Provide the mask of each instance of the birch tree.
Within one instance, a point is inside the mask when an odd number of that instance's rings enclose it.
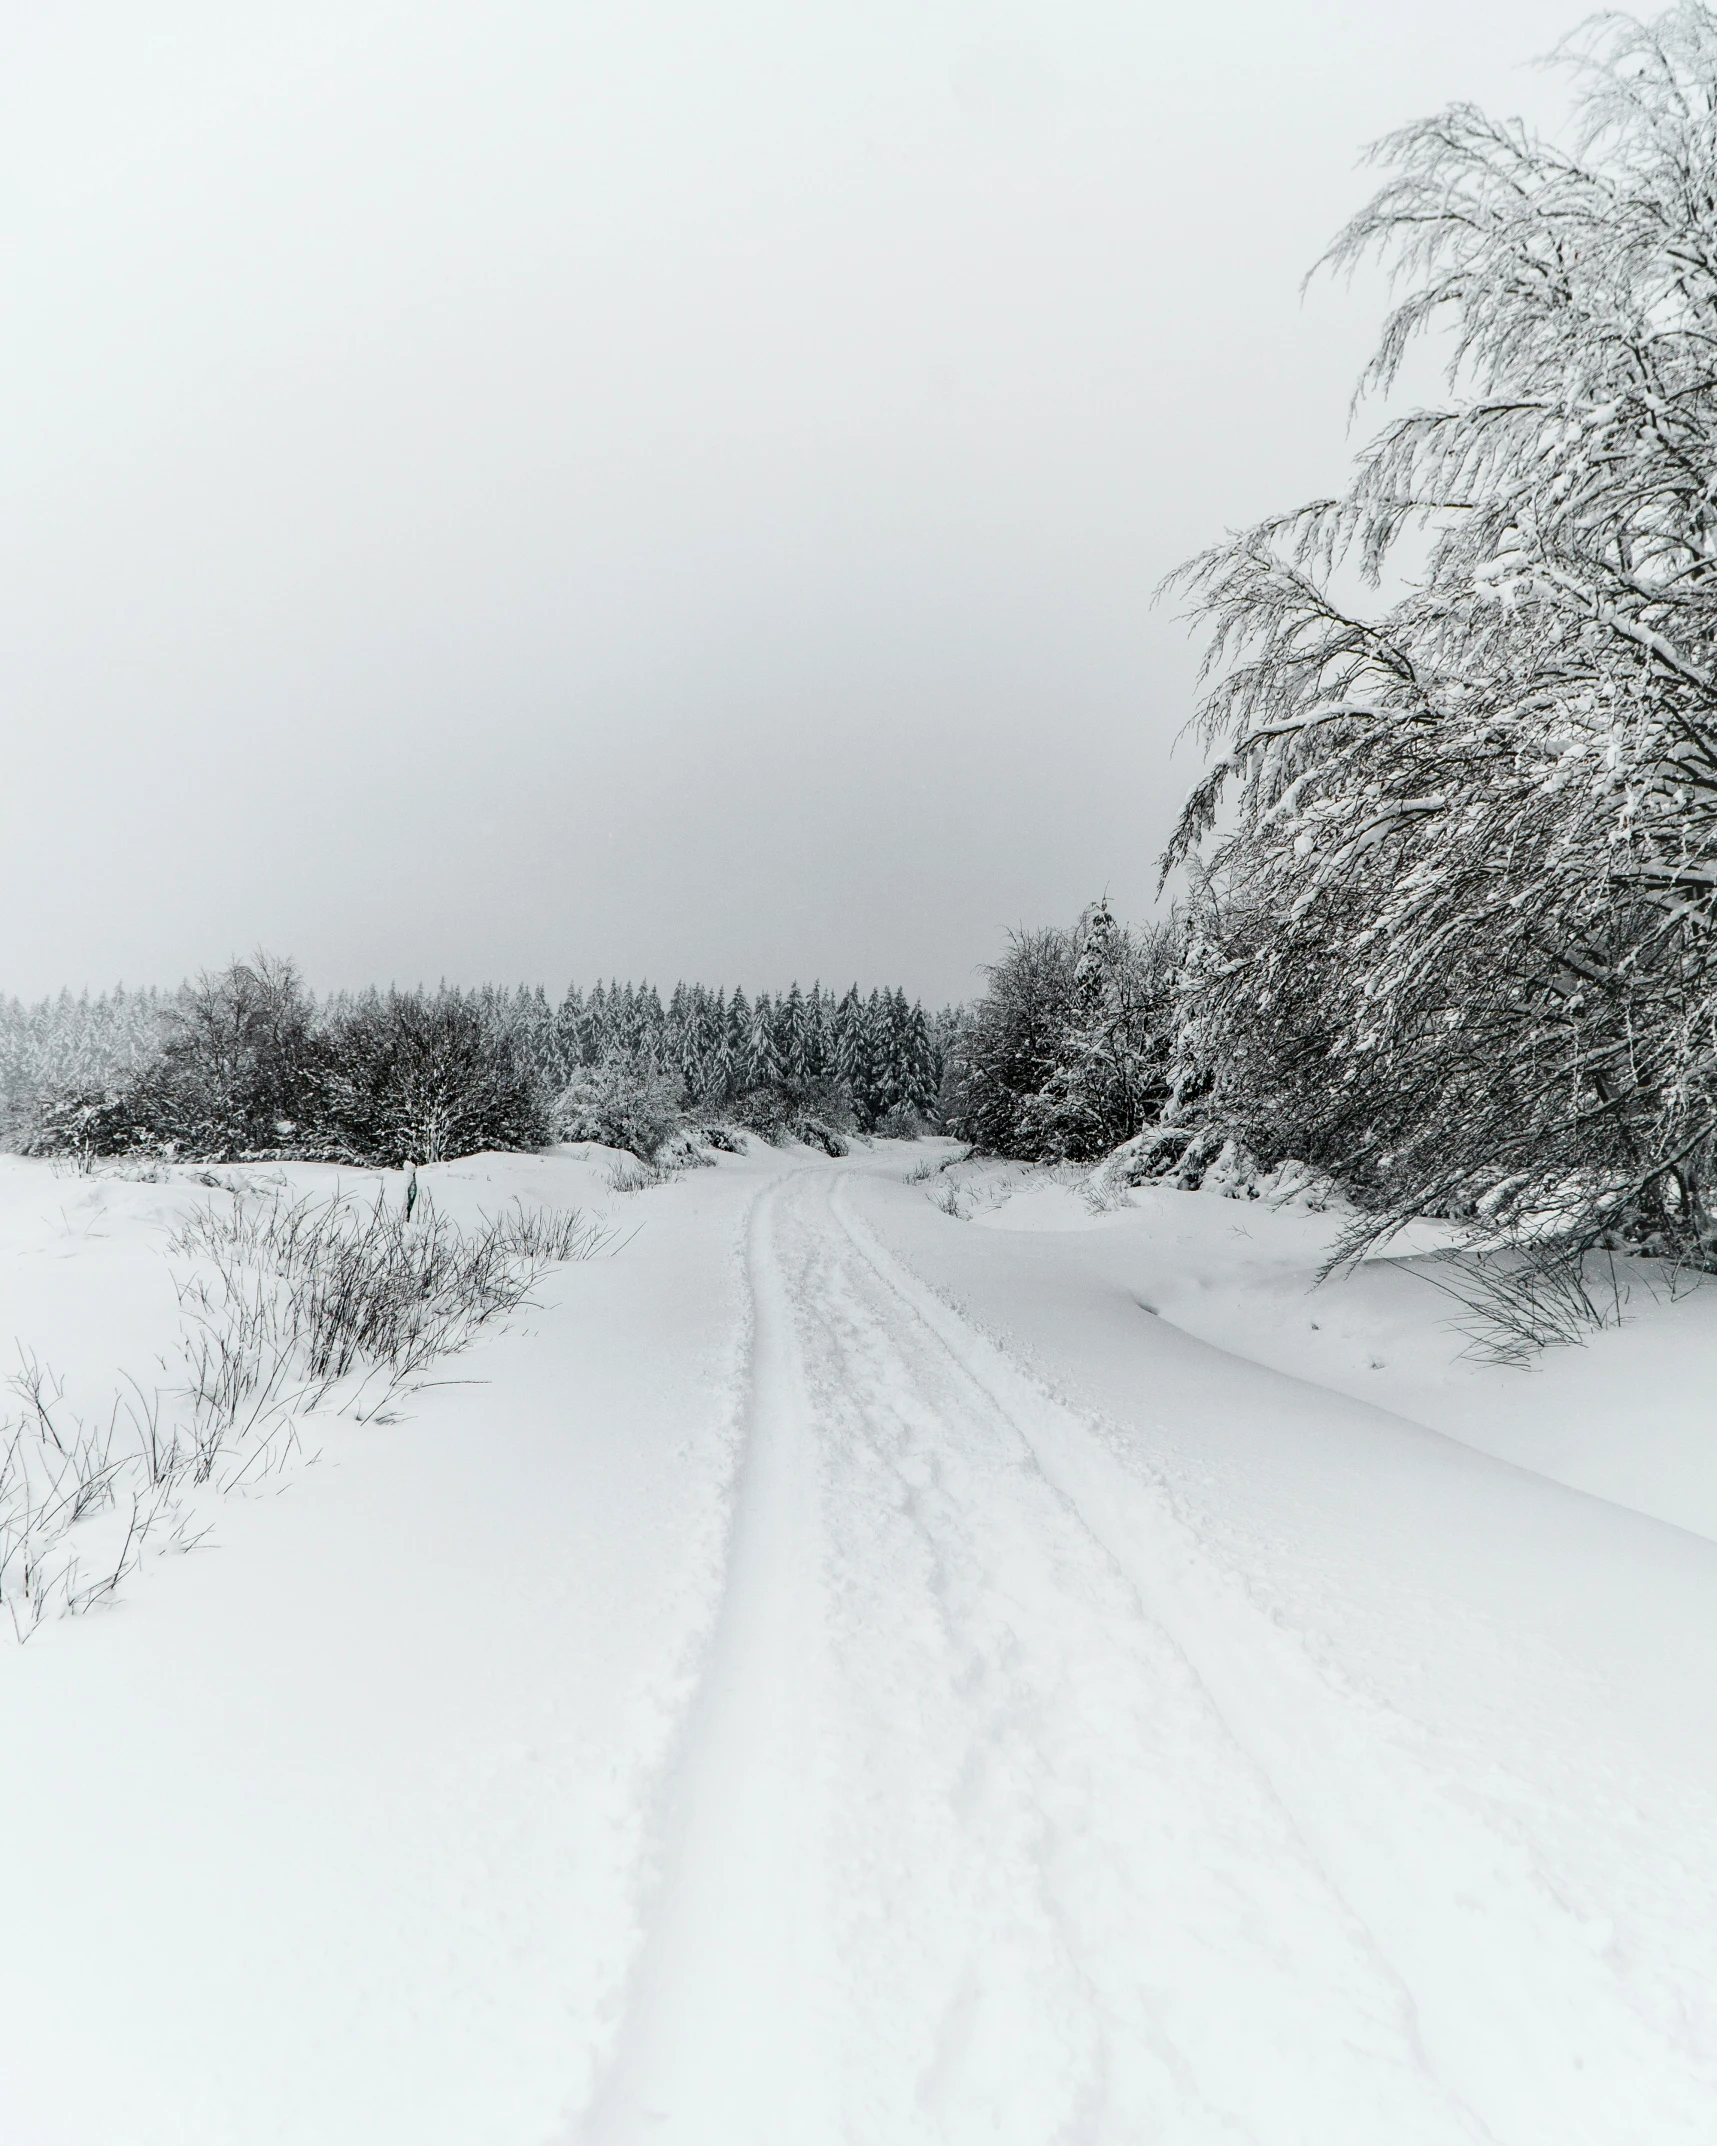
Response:
[[[1446,336],[1445,397],[1390,417],[1358,457],[1349,489],[1243,532],[1182,568],[1179,579],[1208,635],[1200,724],[1222,750],[1185,810],[1164,865],[1200,856],[1201,922],[1187,969],[1187,1045],[1255,1146],[1297,1151],[1348,1176],[1386,1222],[1413,1211],[1528,1213],[1585,1240],[1612,1229],[1711,1245],[1717,1055],[1717,12],[1690,0],[1651,22],[1601,15],[1559,51],[1575,90],[1570,147],[1462,103],[1399,130],[1371,151],[1385,182],[1332,246],[1324,266],[1387,265],[1395,295],[1360,394],[1388,394],[1419,338]],[[1369,610],[1337,596],[1354,579],[1380,594]]]

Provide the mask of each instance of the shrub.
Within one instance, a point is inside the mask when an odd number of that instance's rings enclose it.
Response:
[[[519,1059],[511,1039],[489,1027],[476,1006],[456,993],[391,992],[362,999],[340,1013],[325,1036],[326,1068],[319,1102],[322,1132],[332,1145],[367,1163],[432,1162],[485,1150],[520,1150],[544,1146],[552,1135],[549,1117],[537,1085]]]
[[[302,1413],[336,1396],[351,1413],[372,1415],[436,1358],[464,1348],[479,1331],[526,1301],[532,1283],[552,1264],[593,1257],[612,1241],[612,1230],[579,1214],[512,1207],[473,1230],[460,1230],[421,1198],[414,1209],[258,1196],[241,1190],[186,1217],[170,1249],[193,1264],[178,1276],[185,1381],[182,1412],[129,1378],[104,1417],[88,1422],[66,1406],[62,1384],[26,1351],[10,1386],[24,1413],[0,1423],[0,1605],[23,1640],[54,1610],[77,1612],[111,1597],[151,1545],[184,1551],[208,1531],[196,1510],[200,1487],[225,1492],[281,1466],[297,1447]]]
[[[750,1088],[734,1098],[725,1113],[733,1124],[777,1146],[788,1134],[789,1101],[780,1088],[773,1086]]]
[[[790,1135],[808,1146],[818,1148],[833,1159],[850,1154],[850,1141],[843,1133],[818,1118],[802,1113],[791,1118],[788,1127]]]
[[[326,1052],[314,1031],[312,1004],[292,964],[261,954],[190,984],[162,1017],[163,1043],[159,1053],[124,1084],[50,1092],[39,1102],[29,1145],[38,1150],[88,1156],[162,1150],[222,1161],[274,1151],[299,1138],[317,1112]]]
[[[848,1154],[854,1113],[843,1082],[832,1079],[751,1088],[734,1100],[727,1114],[732,1123],[774,1145],[795,1138],[836,1158]]]
[[[64,1155],[85,1166],[95,1158],[122,1154],[150,1143],[151,1137],[129,1090],[104,1089],[90,1090],[67,1089],[40,1097],[21,1142],[26,1153]]]
[[[679,1082],[648,1061],[616,1055],[575,1071],[553,1104],[552,1119],[556,1136],[565,1141],[587,1140],[625,1149],[648,1161],[685,1126],[679,1102]]]
[[[200,1414],[213,1411],[227,1431],[260,1399],[275,1401],[283,1375],[305,1381],[310,1401],[355,1371],[385,1370],[391,1383],[413,1375],[428,1359],[464,1348],[480,1328],[519,1305],[544,1266],[591,1255],[607,1240],[603,1228],[574,1213],[539,1214],[518,1206],[472,1231],[460,1230],[423,1196],[410,1213],[379,1198],[372,1208],[342,1197],[326,1200],[240,1197],[195,1211],[173,1236],[172,1249],[214,1271],[196,1274],[181,1288],[181,1302],[207,1345],[196,1350],[193,1392]]]

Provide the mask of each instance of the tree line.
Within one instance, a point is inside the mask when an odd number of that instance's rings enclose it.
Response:
[[[16,1138],[41,1152],[168,1154],[209,1159],[285,1156],[384,1164],[436,1160],[485,1148],[533,1148],[558,1138],[603,1140],[651,1156],[673,1138],[723,1126],[812,1140],[838,1153],[851,1133],[916,1135],[935,1115],[949,1016],[931,1016],[900,989],[758,993],[677,984],[665,1002],[655,986],[603,982],[553,1003],[540,987],[371,991],[314,998],[291,963],[261,955],[168,993],[138,992],[0,1005],[0,1062]]]
[[[95,996],[64,991],[29,1005],[14,997],[0,997],[0,1113],[15,1120],[28,1112],[39,1097],[52,1091],[94,1087],[124,1079],[144,1065],[159,1048],[169,995],[153,989],[129,990],[121,987]]]

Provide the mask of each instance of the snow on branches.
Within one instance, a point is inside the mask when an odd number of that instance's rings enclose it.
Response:
[[[1649,25],[1605,15],[1561,49],[1577,88],[1572,150],[1462,104],[1389,135],[1371,153],[1390,176],[1325,257],[1334,270],[1380,258],[1398,292],[1360,393],[1389,391],[1419,336],[1447,331],[1446,400],[1393,417],[1359,456],[1349,490],[1258,526],[1191,561],[1176,577],[1208,635],[1199,725],[1225,749],[1184,810],[1164,866],[1199,858],[1198,928],[1188,974],[1189,1042],[1255,1140],[1339,1169],[1371,1192],[1381,1214],[1464,1210],[1505,1180],[1516,1208],[1595,1230],[1624,1209],[1708,1237],[1717,1064],[1717,12],[1690,0]],[[1400,592],[1366,617],[1333,593],[1344,568]]]

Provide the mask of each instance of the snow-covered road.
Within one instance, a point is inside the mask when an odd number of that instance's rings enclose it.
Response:
[[[791,1177],[759,1199],[747,1249],[753,1311],[747,1434],[722,1615],[675,1770],[668,1869],[617,2064],[586,2135],[613,2141],[1062,2140],[1571,2141],[1697,2137],[1716,2109],[1711,2074],[1639,2018],[1578,1916],[1544,1895],[1541,1872],[1464,1804],[1459,1778],[1392,1732],[1373,1695],[1340,1694],[1265,1630],[1095,1426],[1033,1384],[854,1216],[846,1173],[822,1168]]]
[[[0,1663],[7,1742],[0,1825],[23,1854],[0,1969],[0,2139],[17,2146],[1025,2146],[1419,2146],[1676,2146],[1717,2132],[1717,1544],[1459,1445],[1393,1412],[1195,1337],[1159,1312],[1214,1201],[1032,1228],[952,1222],[903,1179],[910,1153],[884,1147],[841,1164],[759,1153],[640,1197],[641,1236],[622,1258],[566,1272],[528,1332],[493,1338],[467,1361],[480,1386],[422,1395],[414,1422],[353,1432],[286,1497],[235,1504],[220,1552],[146,1574],[116,1613],[56,1626]],[[582,1165],[561,1156],[450,1168],[437,1197],[566,1199]],[[86,1290],[106,1256],[161,1188],[111,1187],[77,1244]]]
[[[1401,1978],[1298,1835],[1286,1808],[1137,1582],[1124,1511],[1090,1496],[1060,1460],[1068,1426],[1003,1375],[984,1344],[851,1218],[837,1173],[824,1169],[792,1177],[759,1200],[748,1246],[754,1317],[745,1457],[722,1616],[677,1766],[670,1870],[594,2138],[798,2146],[842,2140],[1449,2140],[1485,2137],[1422,2051]]]

